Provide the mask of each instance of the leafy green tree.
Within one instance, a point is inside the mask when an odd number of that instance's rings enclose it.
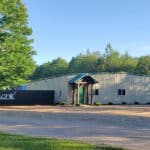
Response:
[[[136,66],[138,61],[138,59],[131,57],[128,53],[127,51],[125,54],[121,56],[121,71],[132,73],[136,72],[135,71]]]
[[[107,45],[105,49],[104,58],[104,62],[105,60],[104,65],[105,71],[110,72],[116,72],[121,71],[121,59],[120,54],[117,50],[113,49],[110,43],[108,44]]]
[[[33,80],[45,78],[49,77],[52,75],[50,73],[52,72],[51,67],[51,62],[48,62],[41,65],[37,66],[36,67],[36,68],[33,73],[30,77],[31,80]]]
[[[100,55],[99,52],[94,52],[92,53],[88,50],[90,49],[88,49],[86,54],[80,54],[75,57],[73,57],[69,64],[70,72],[74,73],[85,72],[97,72],[98,68],[98,64],[97,63]]]
[[[97,67],[97,72],[105,72],[105,60],[103,56],[100,56],[97,61],[97,66],[96,69]]]
[[[68,73],[68,64],[65,59],[59,57],[59,58],[53,60],[51,65],[52,75],[52,76],[56,76],[63,75]]]
[[[0,3],[0,88],[5,88],[11,86],[16,86],[25,83],[28,77],[32,72],[34,68],[34,63],[32,57],[35,53],[32,49],[31,44],[33,40],[28,36],[30,36],[32,32],[31,28],[28,27],[28,18],[27,11],[24,5],[21,0],[1,0]]]
[[[31,80],[35,80],[43,78],[51,77],[56,76],[64,75],[68,73],[68,64],[66,60],[62,58],[56,58],[58,59],[54,59],[52,62],[48,62],[36,67],[35,71],[34,72],[30,78]]]
[[[146,75],[150,75],[150,56],[141,56],[138,61],[135,71],[136,73]]]

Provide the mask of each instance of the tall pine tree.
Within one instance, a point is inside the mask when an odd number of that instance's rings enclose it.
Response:
[[[0,89],[6,88],[10,86],[16,86],[25,83],[28,77],[32,72],[34,68],[34,62],[32,58],[32,57],[35,53],[32,49],[32,48],[31,44],[33,40],[29,38],[32,33],[32,29],[28,27],[28,19],[27,10],[21,0],[0,0]]]

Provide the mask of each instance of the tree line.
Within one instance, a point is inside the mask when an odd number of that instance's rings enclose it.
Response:
[[[111,72],[125,72],[134,74],[145,75],[150,75],[150,55],[138,57],[139,58],[135,58],[131,56],[126,52],[124,52],[126,53],[121,55],[118,51],[113,48],[112,47],[110,43],[106,46],[104,54],[98,51],[92,52],[88,49],[86,53],[85,54],[79,53],[76,57],[72,57],[71,61],[69,62],[68,62],[64,59],[60,57],[51,61],[51,62],[44,63],[41,65],[37,66],[35,70],[31,76],[30,77],[31,80],[37,80],[43,78],[51,77],[55,76],[59,76],[68,74],[88,72],[89,73]]]

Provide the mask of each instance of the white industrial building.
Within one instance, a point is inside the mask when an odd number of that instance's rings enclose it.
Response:
[[[102,104],[107,104],[111,102],[111,103],[116,104],[120,104],[124,103],[129,104],[135,104],[135,102],[141,104],[146,104],[150,103],[150,76],[142,76],[132,75],[125,73],[106,73],[90,74],[82,73],[80,74],[72,75],[68,75],[59,77],[44,79],[28,83],[26,86],[27,91],[28,90],[54,90],[55,92],[55,97],[54,99],[55,103],[58,102],[66,102],[69,104],[75,104],[79,103],[84,104],[92,104],[96,102],[100,102]]]

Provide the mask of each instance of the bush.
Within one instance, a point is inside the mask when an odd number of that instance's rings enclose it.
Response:
[[[57,102],[54,104],[59,105],[60,105],[60,102]]]
[[[102,104],[99,102],[95,102],[94,105],[96,106],[100,106]]]
[[[150,103],[150,102],[145,103],[149,105]]]
[[[108,102],[108,105],[113,105],[113,103],[112,102]]]
[[[123,100],[122,105],[126,105],[126,102],[124,101]]]
[[[135,100],[134,104],[137,105],[140,103],[136,101]]]
[[[81,106],[81,104],[79,103],[77,104],[75,105],[77,106]]]
[[[60,105],[67,105],[67,102],[60,102]]]

